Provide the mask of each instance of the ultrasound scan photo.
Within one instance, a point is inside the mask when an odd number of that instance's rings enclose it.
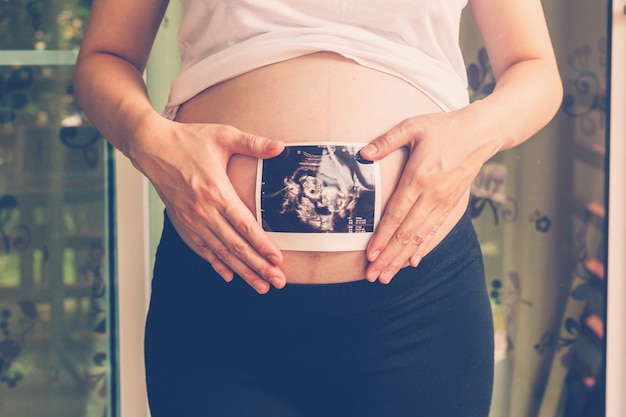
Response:
[[[307,144],[287,146],[282,154],[274,158],[262,161],[260,172],[260,204],[261,222],[265,231],[272,232],[301,233],[373,233],[375,218],[376,174],[375,165],[368,161],[361,159],[358,152],[362,145],[356,144],[327,144],[315,145]]]

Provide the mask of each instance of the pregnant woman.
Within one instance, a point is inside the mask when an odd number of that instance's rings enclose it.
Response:
[[[469,0],[469,5],[483,37],[497,81],[493,94],[469,105],[465,68],[458,45],[460,17],[467,1],[395,0],[384,2],[373,0],[181,0],[186,11],[179,34],[182,65],[163,115],[153,111],[141,76],[168,0],[95,0],[76,68],[75,91],[86,114],[110,142],[123,152],[154,185],[166,207],[165,225],[157,254],[146,333],[147,382],[152,416],[344,416],[484,417],[488,414],[492,385],[493,363],[492,321],[478,244],[466,211],[470,185],[482,164],[499,151],[521,144],[549,121],[560,104],[561,86],[540,0]],[[286,215],[307,225],[290,231]],[[366,241],[346,238],[361,231]],[[334,229],[343,221],[350,229]]]

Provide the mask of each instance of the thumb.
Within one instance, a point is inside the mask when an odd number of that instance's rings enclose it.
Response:
[[[406,121],[394,127],[390,130],[374,139],[359,151],[360,156],[368,160],[380,160],[394,151],[405,146],[409,145],[411,140],[410,129],[407,130]]]
[[[283,151],[285,146],[283,142],[266,138],[261,136],[240,132],[234,139],[230,141],[230,146],[231,152],[251,156],[260,159],[265,159],[274,157],[278,155]]]

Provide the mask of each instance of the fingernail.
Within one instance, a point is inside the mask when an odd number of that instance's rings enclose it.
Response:
[[[355,159],[358,163],[367,165],[368,164],[372,164],[375,162],[364,158],[361,153],[361,150],[355,154]]]
[[[378,250],[379,251],[375,251],[370,257],[369,260],[370,262],[374,262],[377,259],[381,252]],[[380,271],[377,272],[380,273]]]
[[[225,282],[232,282],[232,281],[234,278],[234,273],[228,270],[224,271],[218,271],[216,270],[220,276],[224,279]]]
[[[381,271],[377,270],[375,270],[367,274],[366,275],[366,279],[370,282],[375,282],[378,278],[379,276]]]
[[[415,255],[411,257],[409,262],[412,267],[417,267],[421,260],[421,256],[417,255]]]
[[[373,144],[370,143],[361,149],[360,153],[364,153],[370,156],[376,155],[375,154],[379,151],[377,146]]]
[[[281,258],[276,255],[270,255],[269,254],[268,259],[273,265],[277,266],[281,264]]]
[[[283,278],[277,277],[270,277],[269,280],[274,287],[278,289],[282,289],[285,286],[286,282]]]
[[[395,274],[391,271],[386,271],[380,276],[379,281],[384,284],[388,284],[392,279],[394,275]]]
[[[269,151],[272,151],[276,149],[279,145],[280,144],[276,141],[269,139],[268,139],[265,145],[265,149]]]
[[[266,281],[262,280],[256,280],[254,283],[254,287],[256,291],[260,294],[265,294],[270,290],[270,286]]]

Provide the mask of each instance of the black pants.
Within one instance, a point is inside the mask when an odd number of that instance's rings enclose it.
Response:
[[[225,283],[208,264],[186,247],[167,219],[157,256],[146,334],[146,364],[150,405],[153,417],[426,417],[483,417],[488,415],[493,379],[493,325],[483,272],[482,258],[471,221],[467,214],[441,244],[425,257],[417,268],[408,267],[400,271],[389,285],[360,281],[342,284],[310,285],[293,284],[260,296],[238,277],[231,283]]]

